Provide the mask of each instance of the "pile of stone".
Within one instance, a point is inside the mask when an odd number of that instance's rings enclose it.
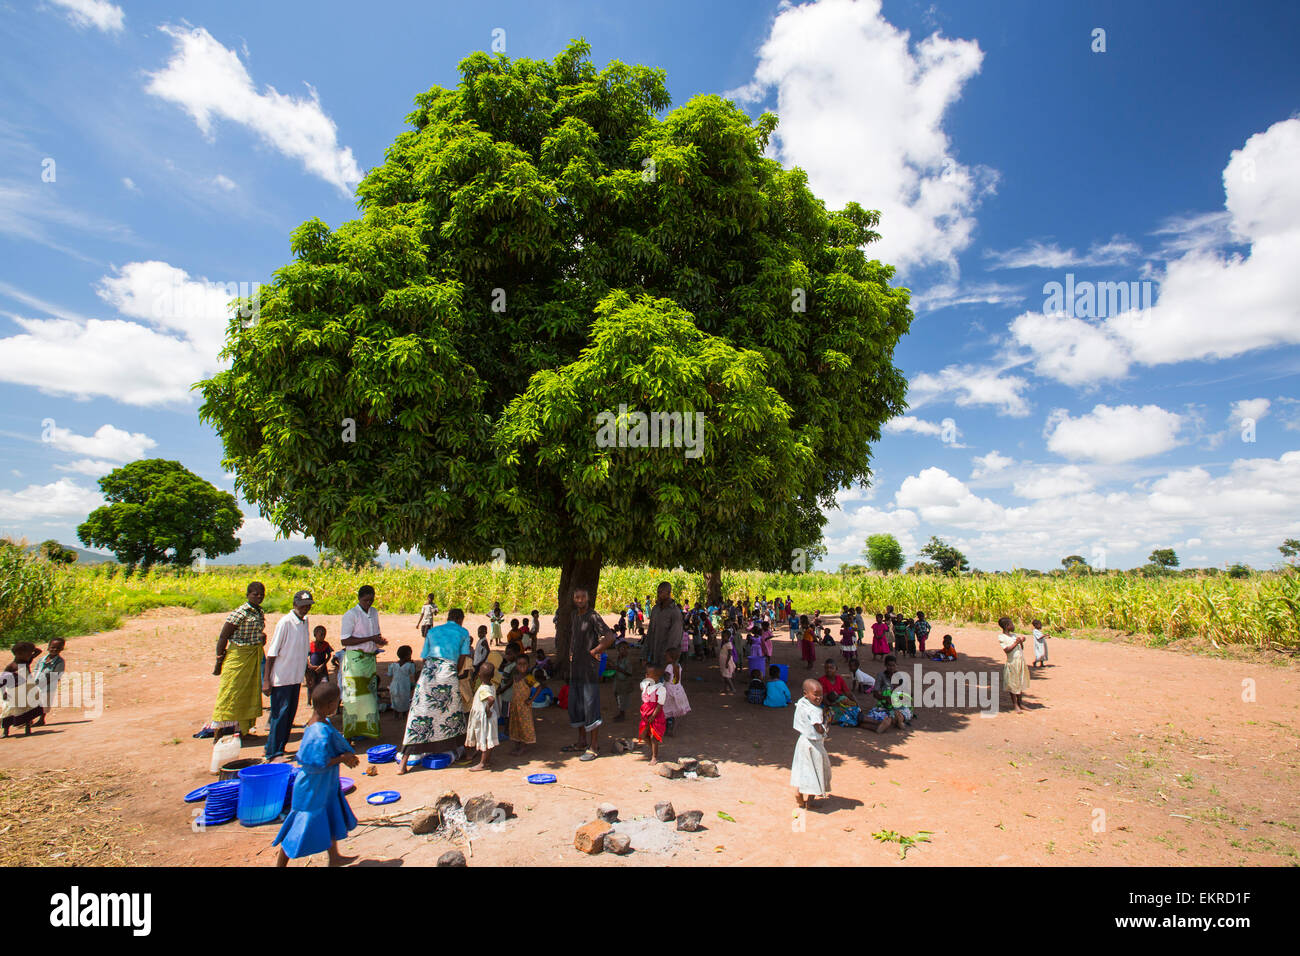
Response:
[[[613,826],[619,822],[619,811],[611,804],[606,803],[597,808],[596,819],[578,828],[575,834],[574,845],[578,851],[591,855],[607,851],[623,856],[632,850],[631,839],[628,834],[617,831]],[[660,822],[675,823],[677,831],[694,832],[702,829],[703,810],[692,810],[677,814],[669,801],[655,804],[654,815]]]
[[[479,826],[496,823],[501,823],[515,815],[512,802],[496,800],[490,792],[469,798],[463,804],[458,794],[449,790],[437,799],[433,809],[416,814],[411,821],[410,828],[413,835],[441,834],[450,837],[458,834],[471,835]],[[443,862],[457,855],[457,851],[451,851],[438,861],[439,866],[465,866],[463,856],[460,862]]]
[[[673,761],[663,761],[653,767],[657,774],[668,779],[677,779],[684,778],[691,779],[708,777],[715,778],[720,776],[716,762],[700,757],[683,757]]]

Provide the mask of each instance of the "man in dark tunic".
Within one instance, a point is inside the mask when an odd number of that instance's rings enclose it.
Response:
[[[650,616],[648,632],[645,642],[646,651],[645,655],[646,663],[662,667],[666,664],[666,651],[672,647],[680,648],[683,634],[683,611],[672,598],[671,584],[662,581],[657,588],[657,602],[650,610]]]
[[[571,618],[571,633],[569,645],[569,668],[570,678],[568,708],[571,726],[578,728],[578,744],[563,748],[567,751],[582,750],[581,761],[589,761],[598,757],[598,729],[601,724],[600,707],[599,660],[602,653],[614,645],[615,634],[598,614],[589,607],[589,592],[583,588],[576,588],[572,595],[574,608]]]

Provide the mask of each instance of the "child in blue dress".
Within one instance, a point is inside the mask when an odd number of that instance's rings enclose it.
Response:
[[[301,768],[293,785],[292,808],[271,845],[280,847],[276,862],[277,867],[285,867],[290,860],[327,851],[330,866],[342,866],[356,858],[344,858],[338,850],[338,842],[357,826],[357,821],[340,789],[339,764],[354,768],[360,761],[344,737],[329,721],[339,708],[340,692],[337,683],[319,683],[313,691],[311,701],[314,712],[304,731],[297,755]]]

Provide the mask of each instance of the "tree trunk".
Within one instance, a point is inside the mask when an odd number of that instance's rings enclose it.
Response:
[[[589,596],[589,607],[596,608],[598,588],[602,560],[598,551],[594,556],[585,558],[567,557],[561,565],[561,574],[557,596],[558,608],[555,645],[558,673],[563,680],[569,680],[569,647],[573,607],[572,594],[575,589],[586,588]]]
[[[723,599],[721,584],[721,565],[715,565],[710,571],[705,573],[706,606],[722,607]]]

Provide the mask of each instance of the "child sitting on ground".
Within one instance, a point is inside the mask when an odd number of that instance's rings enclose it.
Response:
[[[870,693],[874,686],[875,678],[863,671],[859,658],[855,656],[850,662],[850,666],[853,677],[853,688],[854,692],[861,692]]]
[[[532,676],[535,683],[535,687],[530,698],[532,709],[542,709],[556,703],[556,696],[553,690],[547,686],[548,677],[544,669],[539,666],[534,668]]]
[[[418,675],[416,667],[412,659],[412,648],[406,644],[397,649],[398,661],[390,663],[388,671],[388,688],[390,703],[396,718],[403,722],[407,719],[414,685]]]
[[[768,679],[765,685],[764,705],[770,707],[786,707],[791,701],[791,692],[780,676],[780,668],[776,665],[772,665],[768,671]]]
[[[357,826],[357,821],[340,789],[339,764],[355,768],[360,761],[341,733],[330,724],[330,718],[338,711],[340,692],[337,683],[321,682],[310,695],[313,715],[304,730],[297,754],[300,769],[293,786],[291,809],[271,845],[280,847],[276,862],[277,867],[287,866],[289,860],[328,851],[330,866],[339,866],[351,861],[339,853],[338,842]]]
[[[761,672],[755,669],[751,669],[749,682],[746,694],[746,699],[747,703],[762,705],[766,697],[766,685],[761,676]]]
[[[479,668],[477,674],[479,684],[474,693],[473,703],[469,716],[465,745],[467,749],[477,749],[480,753],[480,762],[470,767],[471,771],[487,770],[490,751],[499,744],[499,739],[496,708],[496,692],[494,687],[495,669],[491,663],[484,662]]]
[[[951,635],[944,635],[943,640],[943,645],[939,651],[931,655],[930,659],[934,661],[955,661],[957,658],[957,653]]]

